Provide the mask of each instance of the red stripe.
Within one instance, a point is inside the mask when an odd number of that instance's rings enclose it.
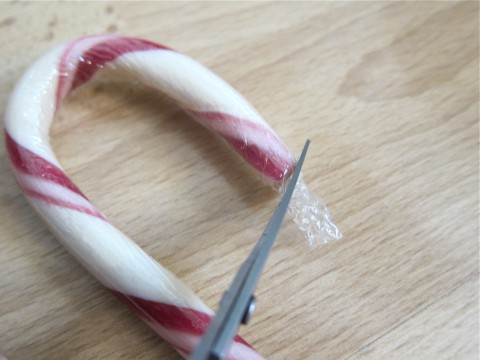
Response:
[[[267,154],[266,154],[254,144],[245,142],[244,140],[231,137],[225,137],[226,141],[254,168],[265,176],[277,182],[280,182],[284,179],[288,179],[294,169],[291,164],[283,160],[279,159],[274,160]]]
[[[53,164],[19,144],[13,139],[7,131],[5,131],[6,142],[7,150],[9,154],[11,162],[16,169],[29,175],[53,182],[69,189],[85,198],[85,196],[67,176],[60,168]]]
[[[146,300],[129,295],[127,296],[117,291],[111,290],[119,299],[123,301],[139,316],[155,322],[164,328],[187,333],[193,335],[202,336],[206,330],[212,319],[210,315],[190,308],[180,307],[174,305]],[[235,341],[251,348],[251,346],[243,339],[237,335],[234,339]]]
[[[266,153],[255,144],[249,142],[242,138],[237,138],[222,134],[226,140],[249,164],[266,177],[271,179],[276,182],[280,182],[285,179],[289,178],[295,167],[295,162],[291,156],[287,159],[271,154]],[[243,127],[247,127],[251,130],[259,133],[263,137],[267,137],[273,140],[284,150],[285,154],[290,154],[278,137],[269,129],[250,121],[227,114],[219,112],[211,112],[189,111],[195,116],[199,117],[207,123],[207,125],[212,123],[227,122],[230,126],[234,126],[238,128]]]
[[[28,188],[22,187],[22,188],[27,195],[33,198],[38,199],[47,203],[74,210],[83,213],[96,217],[107,222],[109,222],[107,218],[100,212],[87,207],[82,206],[47,195]]]
[[[71,50],[80,42],[85,38],[80,38],[68,44],[64,50],[60,58],[58,66],[59,75],[56,94],[56,107],[57,109],[65,95],[68,90],[64,88],[67,86],[67,80],[69,73],[69,66],[71,66],[68,61]]]
[[[96,44],[81,55],[70,91],[85,83],[100,69],[106,64],[114,60],[118,57],[126,53],[138,51],[159,50],[157,49],[170,50],[170,49],[162,45],[140,39],[125,37],[121,37],[117,38],[109,39],[103,42]]]

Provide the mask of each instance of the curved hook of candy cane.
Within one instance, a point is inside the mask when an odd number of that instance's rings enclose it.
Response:
[[[236,91],[224,81],[209,70],[192,59],[164,46],[140,39],[107,35],[81,38],[54,50],[39,60],[23,78],[17,88],[21,92],[25,91],[34,98],[31,102],[32,108],[26,113],[24,102],[15,102],[19,97],[16,90],[7,112],[8,117],[23,118],[11,127],[11,134],[15,139],[17,132],[25,132],[22,123],[28,121],[30,125],[28,133],[23,135],[26,141],[35,141],[37,151],[41,151],[42,156],[58,166],[58,162],[51,150],[47,138],[48,132],[55,110],[68,93],[94,78],[118,78],[135,81],[161,91],[175,100],[201,123],[227,141],[264,180],[276,187],[280,186],[293,170],[295,163],[294,158],[279,138],[251,105]],[[23,112],[18,112],[16,105],[21,106]],[[34,88],[42,92],[35,94]]]
[[[48,134],[56,109],[69,92],[95,78],[106,77],[133,79],[163,92],[177,101],[202,123],[228,142],[264,179],[277,186],[289,176],[294,167],[294,158],[267,124],[243,97],[217,76],[193,60],[161,45],[140,39],[108,35],[81,38],[52,50],[33,64],[16,86],[9,103],[5,119],[6,143],[15,178],[32,205],[67,249],[104,285],[130,306],[135,312],[180,353],[185,356],[192,352],[211,319],[212,311],[205,305],[172,274],[147,255],[132,241],[112,225],[108,220],[85,196],[65,174],[51,149]],[[228,359],[259,359],[263,358],[239,337],[235,337]]]

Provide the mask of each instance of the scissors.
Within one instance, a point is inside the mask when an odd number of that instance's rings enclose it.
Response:
[[[226,293],[222,297],[216,314],[189,360],[221,360],[226,357],[233,338],[236,334],[240,325],[248,323],[255,309],[256,299],[253,294],[255,288],[282,223],[297,182],[309,145],[311,140],[307,140],[290,181],[280,202],[257,243],[250,255],[243,263]]]

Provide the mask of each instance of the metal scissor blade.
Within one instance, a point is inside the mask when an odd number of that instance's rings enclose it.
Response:
[[[246,313],[252,309],[253,293],[274,242],[282,223],[297,182],[310,142],[307,140],[290,181],[279,204],[252,252],[240,268],[228,290],[222,298],[217,313],[208,328],[202,339],[189,360],[221,360],[226,356],[233,339],[237,332],[239,325],[245,317]]]

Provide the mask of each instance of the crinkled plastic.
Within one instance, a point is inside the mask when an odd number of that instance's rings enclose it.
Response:
[[[342,234],[332,220],[329,212],[322,200],[310,192],[303,178],[303,173],[301,173],[290,202],[288,211],[293,220],[307,239],[312,247],[322,243],[328,243],[342,238]],[[287,186],[282,186],[281,192],[282,194]]]

